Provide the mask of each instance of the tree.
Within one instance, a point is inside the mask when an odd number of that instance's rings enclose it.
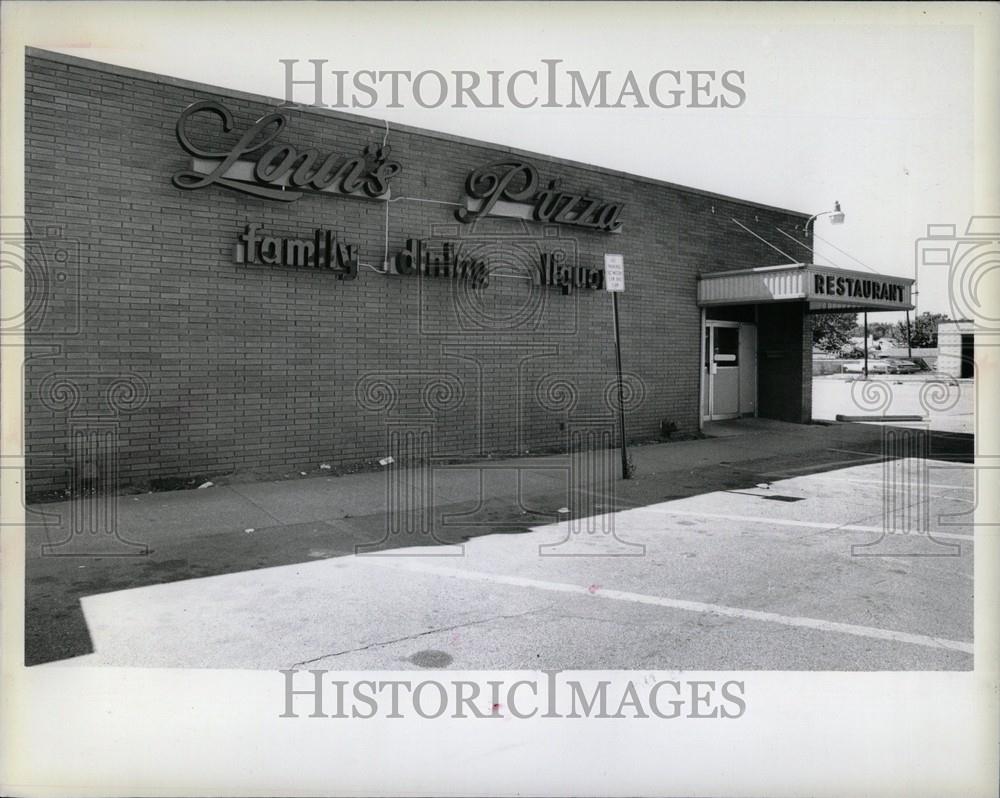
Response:
[[[813,346],[828,352],[838,352],[844,346],[850,344],[850,339],[856,326],[857,313],[819,313],[812,316]]]
[[[913,318],[910,327],[910,345],[914,348],[935,348],[937,344],[937,329],[940,322],[948,320],[947,314],[924,312]],[[906,321],[897,322],[895,334],[900,342],[906,342]]]
[[[873,341],[877,341],[883,338],[894,338],[896,330],[896,324],[889,322],[869,321],[867,331],[862,321],[858,321],[852,330],[851,335],[859,338],[870,337]]]
[[[897,339],[896,332],[896,323],[876,321],[869,324],[869,333],[874,341],[878,341],[884,338]]]

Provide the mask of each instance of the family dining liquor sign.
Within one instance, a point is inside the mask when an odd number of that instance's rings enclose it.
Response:
[[[214,116],[226,134],[235,131],[234,115],[221,101],[205,100],[193,103],[182,111],[176,123],[176,138],[185,152],[192,156],[190,168],[173,174],[172,183],[181,190],[196,190],[216,186],[263,199],[287,203],[297,201],[306,192],[388,202],[391,180],[402,171],[402,164],[390,159],[390,147],[369,145],[358,155],[321,154],[316,148],[300,149],[276,139],[290,124],[287,116],[275,110],[263,115],[229,146],[210,147],[197,143],[194,125]],[[490,163],[468,174],[465,201],[454,216],[465,224],[487,215],[574,226],[611,233],[621,232],[623,204],[558,189],[557,179],[542,188],[539,176],[533,165],[516,160]],[[235,254],[236,263],[313,268],[334,272],[339,279],[355,279],[358,267],[358,246],[339,241],[330,230],[316,230],[309,239],[285,239],[259,235],[260,225],[250,223],[238,237]],[[410,239],[406,248],[391,261],[388,272],[400,275],[419,274],[467,280],[477,289],[488,285],[488,269],[483,261],[458,258],[455,246],[446,244],[436,257],[423,243]],[[603,270],[560,264],[553,254],[542,254],[534,283],[559,287],[565,294],[576,288],[603,289]]]

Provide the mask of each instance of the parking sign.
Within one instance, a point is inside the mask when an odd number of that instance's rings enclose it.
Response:
[[[604,258],[605,266],[605,289],[610,292],[624,292],[625,288],[624,273],[624,262],[623,255],[617,254],[605,254]]]

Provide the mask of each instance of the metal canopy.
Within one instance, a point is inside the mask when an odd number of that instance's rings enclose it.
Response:
[[[807,263],[793,264],[720,272],[700,275],[698,285],[698,306],[750,304],[790,301],[807,301],[810,311],[902,311],[914,309],[911,299],[912,279],[868,272],[848,270]]]

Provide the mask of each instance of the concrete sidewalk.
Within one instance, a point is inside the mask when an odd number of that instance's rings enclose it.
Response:
[[[618,451],[603,452],[596,466],[593,458],[575,463],[566,455],[432,466],[429,472],[396,465],[384,473],[218,485],[212,488],[39,505],[30,508],[27,563],[26,660],[29,665],[91,654],[93,645],[80,602],[86,598],[167,583],[254,571],[373,552],[421,551],[440,556],[463,554],[462,544],[478,537],[565,528],[563,540],[551,537],[545,545],[578,544],[581,553],[630,554],[628,547],[637,545],[594,534],[607,514],[721,491],[738,492],[766,483],[881,461],[882,429],[866,425],[799,426],[756,419],[707,427],[707,439],[631,447],[630,454],[637,468],[634,479],[605,482],[606,468],[618,469]],[[98,502],[112,502],[118,535],[72,535],[82,511],[101,510]],[[932,440],[931,457],[943,464],[971,461],[971,438],[938,433]],[[362,613],[366,599],[363,592],[343,600]],[[301,611],[309,614],[309,594],[302,594]],[[239,646],[258,646],[250,636]],[[264,591],[281,590],[274,581]]]
[[[629,447],[629,454],[635,465],[634,479],[621,480],[619,450],[608,450],[603,464],[613,471],[614,481],[603,493],[606,501],[577,507],[569,485],[572,462],[569,454],[431,465],[429,475],[400,463],[382,471],[338,476],[244,482],[221,480],[209,488],[83,499],[32,505],[29,509],[28,558],[44,553],[59,556],[129,557],[147,546],[151,562],[161,548],[217,534],[258,534],[322,523],[337,523],[343,534],[333,547],[337,551],[380,544],[386,534],[403,535],[433,515],[435,530],[459,527],[467,534],[482,522],[485,534],[499,529],[559,520],[568,508],[576,516],[592,510],[610,511],[716,490],[756,484],[782,474],[799,472],[803,466],[817,470],[862,456],[878,459],[882,428],[858,424],[797,425],[757,418],[706,424],[706,438]],[[71,533],[82,511],[102,518],[110,510],[96,508],[112,502],[118,535],[136,546],[132,547],[110,535],[75,536]],[[946,459],[967,454],[972,447],[960,437],[937,435],[935,452]],[[598,480],[592,469],[581,469],[574,475],[583,487]],[[400,517],[395,527],[384,517],[391,512],[411,515],[423,508],[426,518]],[[404,545],[419,544],[419,539],[407,539]],[[387,522],[372,527],[371,519]],[[443,536],[437,543],[453,542]]]

